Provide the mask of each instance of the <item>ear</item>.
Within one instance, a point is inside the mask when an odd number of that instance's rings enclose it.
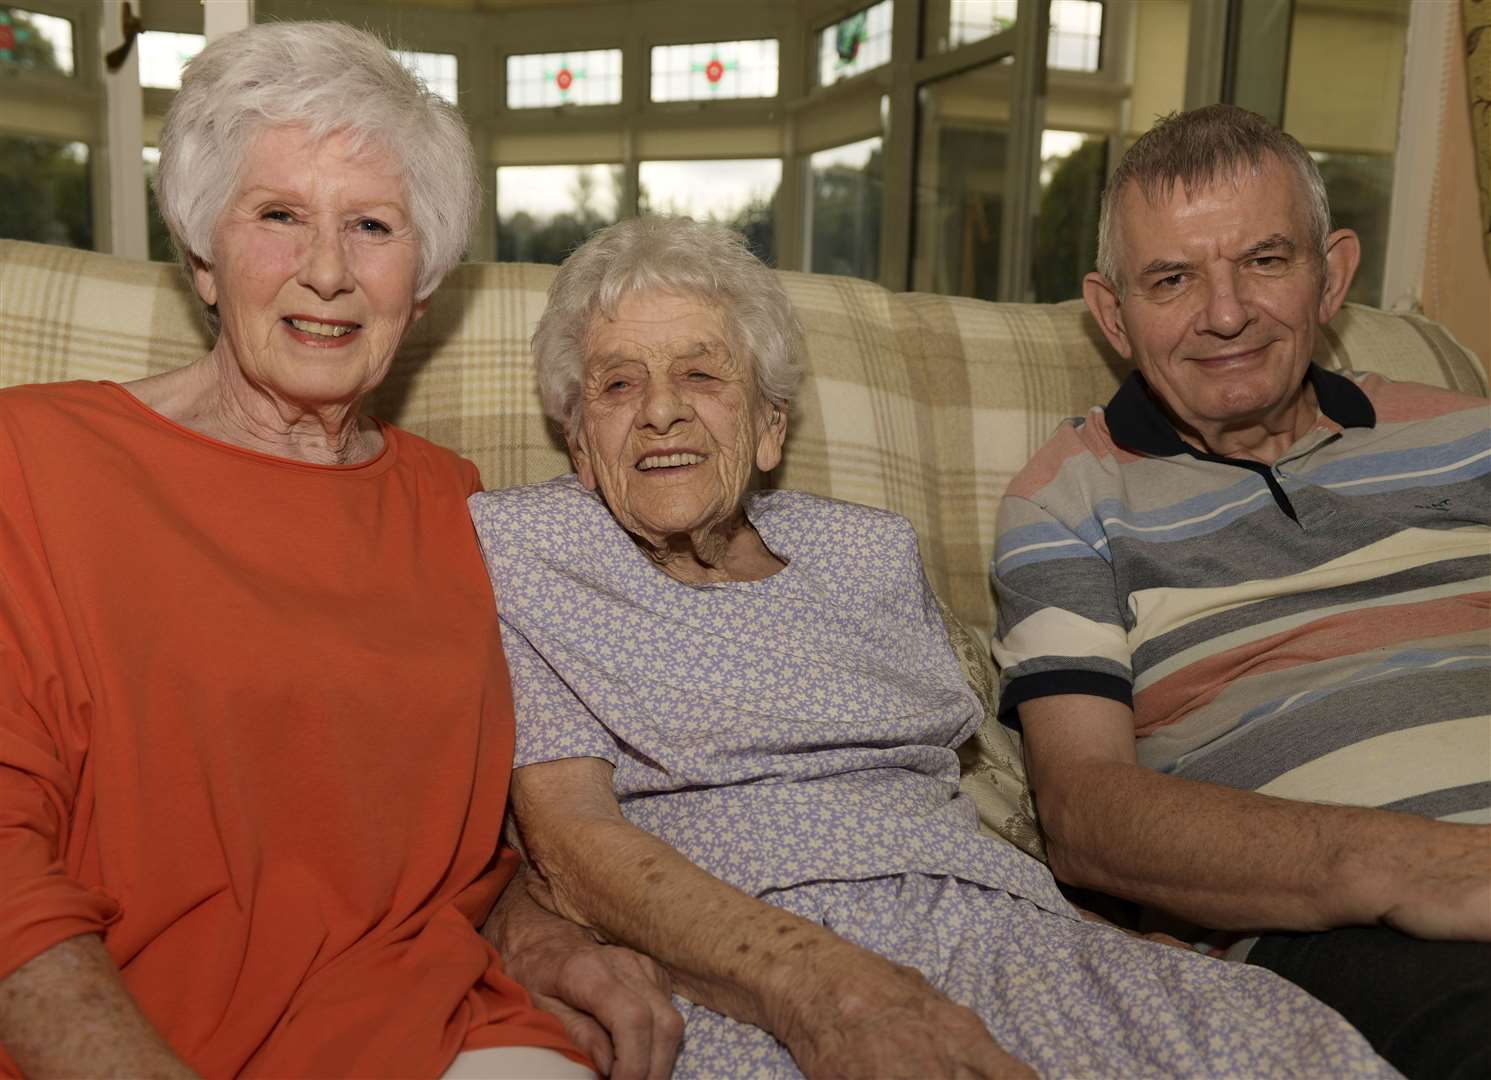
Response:
[[[597,478],[591,463],[586,437],[582,426],[580,430],[573,435],[567,436],[566,441],[570,458],[580,483],[586,490],[593,491],[597,490]]]
[[[768,473],[780,463],[788,424],[787,406],[773,402],[768,405],[769,411],[763,428],[758,438],[755,463],[758,469],[763,473]]]
[[[1339,229],[1327,236],[1323,278],[1317,319],[1323,326],[1332,319],[1343,303],[1360,262],[1361,255],[1360,240],[1352,229]]]
[[[1083,281],[1083,299],[1109,343],[1126,360],[1133,359],[1133,350],[1125,327],[1121,305],[1117,290],[1113,284],[1101,274],[1094,272],[1087,274]]]
[[[208,307],[216,306],[218,299],[218,295],[213,268],[198,256],[192,254],[191,258],[193,282],[198,295]]]

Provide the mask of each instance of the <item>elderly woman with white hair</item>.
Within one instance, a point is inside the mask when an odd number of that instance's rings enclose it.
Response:
[[[130,384],[75,382],[0,391],[0,1073],[36,1076],[437,1076],[453,1064],[488,1075],[589,1076],[556,1019],[536,1010],[477,930],[513,867],[498,851],[513,736],[508,680],[483,564],[465,507],[480,479],[469,461],[363,414],[361,404],[388,372],[398,344],[465,247],[480,189],[460,115],[410,76],[373,36],[336,23],[257,25],[212,43],[189,64],[160,141],[159,204],[218,337],[207,356]]]
[[[797,492],[755,489],[781,457],[803,342],[783,287],[731,232],[683,220],[635,219],[598,232],[561,267],[532,343],[545,407],[566,437],[576,472],[548,483],[475,495],[470,502],[501,612],[518,722],[512,808],[533,872],[526,880],[540,903],[659,961],[671,976],[685,1024],[677,1077],[970,1077],[1057,1076],[1380,1076],[1394,1073],[1339,1016],[1281,979],[1088,921],[1061,896],[1044,865],[978,831],[974,808],[959,792],[955,748],[982,722],[921,569],[915,532],[900,516]]]

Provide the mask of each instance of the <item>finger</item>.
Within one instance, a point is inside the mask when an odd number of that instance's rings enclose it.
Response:
[[[680,1048],[685,1026],[683,1017],[669,1000],[660,1011],[656,1011],[654,1016],[650,1066],[647,1080],[669,1080]]]
[[[611,1075],[615,1055],[611,1040],[605,1028],[588,1015],[573,1008],[556,998],[538,994],[532,994],[534,1004],[559,1019],[572,1043],[592,1060],[602,1075]]]
[[[652,1064],[653,1010],[639,998],[630,996],[619,996],[613,1000],[602,1002],[596,1011],[596,1018],[609,1034],[613,1055],[610,1073],[611,1080],[650,1080]]]

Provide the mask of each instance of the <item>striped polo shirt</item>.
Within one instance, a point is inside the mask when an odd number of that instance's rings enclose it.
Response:
[[[1491,821],[1491,411],[1486,400],[1370,374],[1345,376],[1311,366],[1308,374],[1321,408],[1318,422],[1271,466],[1199,452],[1181,439],[1136,372],[1105,407],[1065,423],[1014,480],[1002,501],[992,570],[999,607],[994,656],[1001,669],[1001,719],[1016,728],[1019,703],[1052,694],[1092,694],[1132,705],[1139,761],[1177,775],[1293,798],[1392,808],[1450,820]]]

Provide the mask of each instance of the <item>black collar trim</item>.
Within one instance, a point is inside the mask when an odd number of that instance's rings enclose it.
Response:
[[[1184,454],[1211,460],[1231,460],[1197,452],[1184,441],[1149,389],[1141,374],[1136,371],[1129,375],[1106,407],[1105,413],[1108,429],[1115,443],[1126,449],[1151,456],[1167,457]],[[1324,415],[1344,428],[1375,426],[1375,410],[1367,396],[1351,379],[1311,363],[1305,377],[1314,387],[1320,408]]]

